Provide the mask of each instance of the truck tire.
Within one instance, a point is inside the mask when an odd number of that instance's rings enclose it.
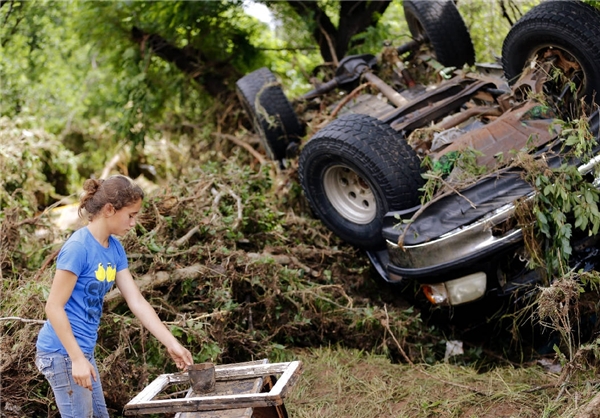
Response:
[[[600,11],[590,5],[577,1],[547,1],[534,7],[514,24],[504,41],[502,51],[502,61],[505,75],[509,82],[515,82],[532,58],[543,59],[543,53],[560,52],[559,59],[569,65],[562,67],[568,69],[565,74],[568,79],[574,80],[577,90],[573,98],[575,102],[585,96],[587,102],[591,103],[594,96],[600,94]],[[563,90],[558,86],[556,90]]]
[[[445,66],[462,68],[464,64],[473,65],[475,61],[475,52],[470,35],[463,19],[452,0],[404,0],[403,5],[405,17],[410,31],[414,38],[425,37],[431,45],[436,60]]]
[[[424,183],[421,173],[419,157],[399,133],[386,124],[370,116],[362,114],[346,114],[321,129],[304,147],[300,155],[298,172],[301,185],[312,209],[326,226],[343,240],[362,249],[371,250],[385,248],[385,242],[381,233],[383,218],[388,211],[410,208],[419,203],[419,189]]]
[[[262,145],[270,159],[278,161],[286,159],[286,151],[291,142],[299,143],[305,132],[305,127],[300,122],[294,110],[272,72],[266,68],[260,68],[239,79],[236,83],[236,91],[244,109],[248,115],[255,130],[258,134]]]

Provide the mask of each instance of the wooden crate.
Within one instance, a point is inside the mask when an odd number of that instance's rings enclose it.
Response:
[[[188,372],[160,375],[127,404],[124,411],[125,415],[136,415],[160,413],[178,413],[178,418],[236,418],[241,417],[268,418],[287,418],[283,400],[301,373],[302,363],[298,361],[271,364],[262,359],[261,361],[229,365],[219,365],[215,367],[216,384],[214,393],[198,395],[189,387],[184,397],[166,398],[160,394],[171,386],[181,384],[190,385]]]

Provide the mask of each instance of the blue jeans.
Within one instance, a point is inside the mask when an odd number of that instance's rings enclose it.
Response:
[[[95,359],[92,354],[85,354],[86,357],[94,367],[96,371],[97,381],[92,380],[92,391],[76,384],[72,375],[72,364],[68,355],[64,355],[60,353],[51,353],[37,352],[35,361],[38,370],[43,374],[50,384],[54,393],[57,405],[62,418],[109,418],[104,396]]]

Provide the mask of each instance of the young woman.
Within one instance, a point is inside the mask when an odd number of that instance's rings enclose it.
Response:
[[[87,213],[89,225],[78,230],[65,242],[58,255],[55,274],[45,309],[48,319],[40,331],[37,342],[36,365],[48,380],[52,388],[62,417],[86,418],[90,417],[109,418],[96,364],[93,356],[102,309],[104,295],[116,284],[132,312],[141,322],[166,348],[179,369],[193,363],[192,354],[180,344],[161,321],[150,304],[144,299],[130,273],[125,252],[121,243],[111,235],[122,236],[134,227],[142,204],[143,192],[130,178],[117,174],[105,180],[88,179],[84,184],[84,193],[80,201],[79,214]]]

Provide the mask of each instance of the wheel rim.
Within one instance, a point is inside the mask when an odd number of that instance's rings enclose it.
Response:
[[[374,194],[366,181],[354,171],[346,166],[337,165],[328,168],[324,174],[323,180],[323,184],[326,196],[331,204],[341,216],[350,221],[359,224],[369,224],[376,216],[377,210],[377,206]]]

